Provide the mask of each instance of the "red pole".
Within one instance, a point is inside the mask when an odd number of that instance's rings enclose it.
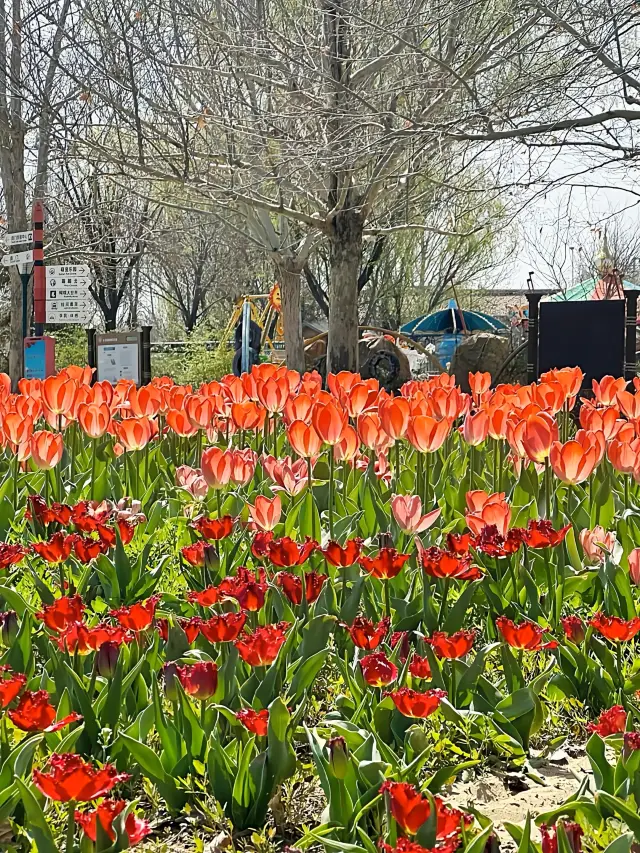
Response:
[[[44,209],[42,202],[37,199],[33,205],[32,217],[34,256],[33,272],[34,294],[35,335],[41,337],[44,333],[44,325],[46,321],[46,296],[45,273],[43,249]]]

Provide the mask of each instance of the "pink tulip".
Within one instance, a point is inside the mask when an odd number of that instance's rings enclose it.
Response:
[[[194,469],[187,465],[183,465],[176,468],[176,481],[177,485],[185,489],[196,499],[202,499],[207,496],[208,487],[200,469]]]
[[[437,508],[422,516],[422,505],[420,497],[416,495],[394,495],[391,502],[391,506],[394,517],[400,528],[404,533],[413,534],[421,533],[428,529],[438,518],[441,510]]]
[[[579,537],[585,556],[590,563],[595,564],[603,562],[605,555],[605,551],[611,552],[616,542],[614,532],[606,531],[599,525],[590,530],[586,528],[580,532]]]
[[[628,556],[628,562],[630,577],[632,581],[636,586],[640,586],[640,548],[634,548]]]
[[[280,520],[282,509],[281,498],[277,494],[274,498],[270,499],[264,496],[258,496],[255,501],[255,505],[248,505],[249,512],[254,523],[263,531],[271,531],[276,527]]]

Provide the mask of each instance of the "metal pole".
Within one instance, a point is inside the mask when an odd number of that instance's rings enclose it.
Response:
[[[152,326],[149,325],[141,326],[142,361],[141,378],[141,385],[148,385],[151,381],[151,332]]]
[[[631,381],[636,375],[636,353],[637,331],[638,300],[639,292],[632,290],[624,291],[626,304],[625,319],[625,367],[624,371],[625,379]]]
[[[91,384],[93,384],[96,380],[96,375],[95,368],[97,367],[96,350],[96,332],[95,328],[86,328],[87,342],[87,362],[88,366],[94,369]]]
[[[251,306],[249,301],[245,300],[243,304],[242,321],[242,339],[241,362],[241,369],[243,373],[248,372],[249,368],[250,319],[250,314]]]
[[[543,294],[529,291],[526,295],[528,303],[528,336],[527,359],[527,382],[532,383],[538,379],[538,335],[539,331],[538,326],[539,304]]]

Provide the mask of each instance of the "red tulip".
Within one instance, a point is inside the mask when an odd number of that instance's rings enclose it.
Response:
[[[263,607],[267,588],[264,569],[259,570],[258,577],[243,566],[239,566],[235,577],[231,576],[223,579],[217,588],[220,594],[237,600],[243,610],[256,612]]]
[[[414,835],[426,821],[430,813],[430,807],[429,800],[417,791],[415,787],[409,783],[387,780],[381,785],[380,792],[388,795],[390,810],[392,815],[403,831]],[[438,839],[446,839],[452,836],[458,836],[463,826],[469,826],[474,818],[457,809],[447,806],[439,796],[434,797],[436,809],[436,835]]]
[[[177,674],[181,684],[186,694],[198,700],[203,700],[211,698],[216,693],[218,678],[218,669],[216,664],[212,662],[200,662],[184,666],[177,666]]]
[[[59,754],[53,753],[49,759],[50,772],[46,773],[36,769],[33,770],[33,780],[36,786],[45,797],[61,802],[85,802],[105,796],[117,783],[128,780],[129,774],[119,773],[114,765],[106,764],[98,769],[78,755],[69,753]]]
[[[580,825],[574,822],[565,821],[558,821],[558,824],[562,824],[566,835],[571,853],[581,853],[581,839],[584,833]],[[542,853],[558,853],[558,846],[557,825],[550,827],[543,823],[540,827]]]
[[[360,665],[362,673],[364,679],[369,685],[379,687],[386,686],[396,679],[398,674],[398,669],[387,657],[383,652],[375,652],[360,658]]]
[[[431,670],[428,658],[414,654],[409,664],[409,672],[413,677],[418,678],[426,679],[431,677]]]
[[[111,611],[111,615],[125,628],[130,631],[139,632],[149,627],[153,621],[157,604],[160,600],[158,596],[153,596],[142,603],[137,603],[127,607],[126,606]]]
[[[276,576],[276,582],[290,602],[295,605],[301,604],[302,600],[302,579],[299,577],[289,572],[281,571]],[[312,603],[317,600],[324,584],[327,578],[327,575],[314,572],[308,572],[303,574],[305,583],[305,595],[307,603]]]
[[[180,619],[179,622],[180,627],[185,633],[187,640],[190,645],[194,643],[200,633],[202,621],[200,617],[195,616],[188,619]]]
[[[186,562],[195,567],[200,567],[204,566],[207,549],[211,547],[205,540],[199,540],[191,545],[183,546],[180,550],[181,553]]]
[[[424,572],[430,577],[439,578],[451,578],[463,580],[474,580],[482,576],[477,567],[471,565],[472,561],[471,555],[452,553],[439,548],[435,546],[425,549],[417,538],[416,541],[417,548]]]
[[[596,733],[603,737],[624,732],[627,721],[627,713],[624,707],[620,705],[616,705],[602,712],[599,717],[597,723],[588,725],[588,730]]]
[[[395,548],[385,547],[381,547],[377,556],[373,557],[363,555],[357,560],[362,568],[375,578],[387,580],[397,576],[400,572],[407,561],[411,556],[407,554],[399,554]]]
[[[209,607],[220,601],[222,597],[219,592],[218,588],[214,586],[211,586],[201,591],[189,591],[187,594],[187,599],[190,603],[194,603],[204,607]]]
[[[586,628],[582,620],[577,615],[569,615],[561,619],[562,626],[566,637],[572,642],[577,645],[583,642],[586,634]]]
[[[76,822],[82,829],[84,833],[94,844],[97,840],[97,827],[98,821],[104,832],[113,843],[116,839],[116,834],[113,825],[113,821],[126,807],[127,803],[123,800],[105,799],[95,809],[85,812],[75,811],[74,816]],[[129,847],[133,847],[146,837],[152,831],[147,821],[139,818],[132,812],[127,815],[124,825],[124,830],[127,836]]]
[[[41,619],[48,628],[52,631],[59,634],[63,632],[68,626],[76,622],[82,621],[85,608],[83,601],[79,595],[75,595],[70,597],[61,597],[55,600],[54,604],[44,605],[42,611],[36,612],[36,618]]]
[[[251,666],[267,666],[273,663],[286,639],[286,633],[290,626],[285,621],[280,623],[257,628],[251,633],[243,635],[236,640],[235,644],[241,658]]]
[[[334,541],[330,541],[326,547],[322,551],[325,558],[329,563],[337,567],[347,567],[356,563],[361,553],[363,541],[360,537],[346,541],[344,547]]]
[[[316,542],[308,537],[305,538],[305,542],[301,544],[297,543],[287,536],[278,539],[274,539],[267,543],[267,553],[268,557],[273,564],[279,567],[288,567],[301,565],[308,559],[310,555],[318,546]]]
[[[0,709],[4,709],[16,699],[26,684],[27,680],[26,674],[18,673],[12,673],[9,667],[5,666],[0,666]]]
[[[228,642],[234,642],[239,636],[246,622],[246,614],[243,612],[229,612],[212,616],[210,619],[201,621],[200,630],[201,634],[211,643]]]
[[[61,531],[54,534],[48,541],[40,542],[34,542],[32,546],[35,552],[45,561],[49,563],[61,563],[68,559],[71,553],[75,539],[74,535],[66,535]]]
[[[279,523],[282,511],[282,504],[279,496],[270,499],[264,496],[260,495],[256,497],[255,505],[248,505],[250,516],[257,527],[264,531],[272,531]]]
[[[73,537],[73,551],[77,559],[82,563],[86,565],[92,560],[96,558],[103,552],[104,544],[102,540],[96,540],[89,537],[84,537],[78,534]]]
[[[405,837],[398,838],[395,847],[380,840],[378,846],[383,853],[455,853],[460,844],[459,838],[455,833],[451,838],[440,840],[435,848],[426,848],[417,843]]]
[[[268,545],[273,540],[274,536],[272,531],[258,531],[254,537],[251,546],[251,554],[258,560],[262,560],[266,558],[268,554]]]
[[[4,570],[20,562],[28,552],[26,548],[19,544],[0,543],[0,570]]]
[[[232,516],[226,515],[220,518],[210,518],[204,515],[196,518],[190,525],[208,541],[217,541],[228,537],[232,532],[235,520]]]
[[[351,626],[345,626],[349,633],[354,644],[359,648],[371,651],[378,647],[386,635],[389,629],[390,621],[387,617],[383,619],[376,626],[373,621],[361,616],[357,616]]]
[[[631,640],[640,630],[640,617],[635,617],[630,620],[625,620],[616,616],[607,616],[599,611],[590,621],[590,625],[594,627],[599,633],[607,639],[613,642],[625,642]]]
[[[407,687],[403,687],[388,693],[396,707],[403,716],[414,718],[425,718],[429,716],[437,710],[441,699],[447,696],[446,691],[436,689],[420,692]]]
[[[14,725],[21,730],[27,732],[52,732],[57,731],[72,723],[82,719],[81,715],[74,712],[56,722],[56,711],[49,701],[49,695],[45,689],[35,692],[26,691],[21,697],[16,709],[8,711],[8,715]]]
[[[511,620],[502,616],[496,619],[496,626],[507,643],[514,648],[532,651],[536,651],[545,648],[553,648],[558,645],[555,641],[543,644],[542,639],[547,630],[533,622],[526,620],[517,625]],[[639,631],[640,629],[640,618],[639,621]]]
[[[571,527],[570,523],[556,531],[553,527],[551,521],[545,520],[538,520],[530,519],[522,535],[523,542],[529,547],[534,548],[555,547],[565,539],[567,533]]]
[[[257,712],[251,708],[244,708],[234,714],[238,720],[251,732],[259,736],[266,736],[268,731],[269,713],[268,708]]]
[[[447,634],[441,631],[434,632],[430,638],[425,638],[425,641],[431,645],[435,653],[440,658],[451,659],[457,659],[463,657],[472,649],[476,634],[474,630],[462,630],[451,634]]]

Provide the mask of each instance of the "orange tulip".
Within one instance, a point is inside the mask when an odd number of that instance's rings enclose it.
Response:
[[[164,401],[161,404],[161,412],[164,406],[165,411],[171,408],[179,410],[183,408],[185,398],[192,393],[192,385],[187,385],[185,386],[175,386],[165,393]]]
[[[337,374],[329,373],[327,377],[327,386],[330,391],[336,398],[340,398],[342,393],[348,393],[355,384],[363,382],[360,373],[352,373],[348,371],[342,371]]]
[[[312,417],[313,425],[317,433],[323,442],[330,445],[334,445],[340,442],[343,436],[344,429],[348,422],[348,418],[347,414],[337,402],[330,400],[325,403],[318,402],[313,406]]]
[[[616,405],[618,394],[626,389],[627,381],[623,378],[614,379],[614,377],[607,375],[598,382],[596,379],[592,380],[592,385],[594,396],[598,404],[602,406]]]
[[[351,461],[357,454],[360,442],[357,432],[351,425],[347,425],[344,430],[342,440],[334,446],[334,452],[336,461],[342,461],[344,462]]]
[[[39,397],[30,397],[18,396],[14,402],[14,408],[15,412],[25,419],[29,419],[35,421],[39,418],[42,412],[42,404]]]
[[[157,424],[146,417],[139,417],[137,418],[128,418],[120,422],[116,421],[113,424],[116,436],[125,449],[130,452],[143,449],[148,443],[157,431]]]
[[[32,459],[38,468],[44,470],[49,470],[55,467],[60,461],[62,457],[64,449],[64,442],[61,434],[43,430],[32,433],[30,444],[30,448]]]
[[[312,425],[307,425],[303,420],[296,420],[287,428],[287,434],[289,442],[294,451],[300,456],[304,458],[310,458],[316,456],[322,447],[322,441]]]
[[[379,393],[379,383],[374,379],[370,379],[365,381],[355,383],[347,392],[343,392],[341,399],[350,418],[356,418],[365,411],[375,407]]]
[[[634,439],[630,442],[621,441],[617,439],[613,439],[609,444],[607,450],[607,455],[613,467],[621,473],[626,474],[633,473],[640,461],[640,439]]]
[[[595,446],[591,446],[586,449],[577,441],[572,440],[565,443],[555,442],[551,445],[549,459],[553,472],[561,481],[574,485],[584,481],[590,476],[597,464],[597,450]]]
[[[260,403],[250,400],[243,400],[245,401],[232,403],[231,408],[231,419],[236,428],[248,431],[255,431],[263,429],[266,416],[266,411]]]
[[[246,448],[242,450],[237,449],[228,451],[232,456],[231,469],[231,481],[237,485],[245,485],[252,480],[254,474],[257,461],[257,454],[250,448]]]
[[[406,436],[415,449],[423,453],[437,451],[442,445],[450,432],[451,426],[450,422],[446,419],[439,420],[429,416],[424,415],[420,415],[413,418],[409,425]]]
[[[443,419],[447,419],[451,422],[466,414],[469,409],[471,400],[470,395],[462,393],[458,387],[451,387],[446,389],[443,387],[438,387],[431,394],[432,413],[436,418]]]
[[[382,401],[378,409],[382,426],[385,431],[393,441],[403,438],[406,433],[408,427],[410,416],[410,407],[408,402],[402,397],[396,397]]]
[[[358,417],[357,422],[357,430],[361,442],[366,447],[377,451],[378,452],[387,448],[391,441],[389,435],[383,430],[380,416],[374,412],[365,412]]]
[[[214,446],[208,448],[203,451],[201,461],[202,474],[209,487],[217,489],[225,487],[230,482],[232,470],[233,459],[233,455],[231,451]]]
[[[33,421],[29,418],[22,415],[16,412],[10,412],[4,416],[2,423],[2,430],[7,441],[16,446],[29,441],[33,432]]]
[[[69,378],[77,382],[79,386],[81,385],[90,386],[91,380],[95,369],[88,366],[82,367],[75,365],[69,365],[60,371],[60,374],[64,374]]]
[[[243,379],[232,375],[227,375],[221,381],[222,389],[224,394],[230,401],[239,403],[247,401],[249,397],[246,392],[244,386]]]
[[[491,384],[491,374],[488,372],[475,372],[477,373],[468,372],[468,381],[475,406],[479,406],[484,395],[489,391]]]
[[[78,423],[87,436],[93,439],[98,439],[107,432],[111,419],[110,407],[105,403],[84,403],[79,405],[77,415]]]
[[[215,413],[215,399],[199,394],[193,394],[185,397],[184,404],[184,409],[187,416],[193,427],[197,429],[207,429],[214,417]]]
[[[598,465],[604,456],[606,448],[606,441],[603,433],[598,430],[587,430],[581,429],[576,432],[574,438],[583,448],[586,451],[591,448],[596,449],[596,465]]]
[[[538,414],[529,416],[526,420],[522,436],[522,445],[528,457],[534,462],[541,463],[548,457],[552,443],[558,440],[558,424],[551,415],[542,412]]]
[[[106,403],[110,408],[114,395],[114,390],[113,386],[110,382],[103,380],[95,383],[90,389],[92,397],[91,403],[99,404]]]
[[[184,410],[169,409],[166,414],[166,421],[168,426],[179,436],[186,437],[195,435],[198,431],[198,427],[194,425]]]
[[[140,417],[145,416],[149,418],[153,418],[157,416],[160,410],[163,399],[163,393],[161,389],[152,385],[148,385],[138,388],[133,387],[128,394],[128,400],[131,410],[135,416]]]
[[[318,392],[322,389],[322,378],[317,371],[313,370],[313,371],[304,373],[300,382],[299,392],[307,394],[311,397],[314,398]]]
[[[32,397],[38,399],[42,398],[41,397],[42,380],[38,379],[31,379],[21,378],[18,382],[18,388],[21,394],[27,397]]]
[[[256,383],[256,390],[258,399],[269,413],[273,414],[282,412],[290,394],[289,386],[286,377],[271,377],[265,381]]]
[[[633,420],[640,418],[640,394],[631,394],[629,391],[623,390],[616,395],[619,406],[628,419]]]
[[[248,505],[250,515],[254,523],[263,531],[271,531],[276,527],[280,520],[282,511],[282,504],[279,495],[271,499],[264,496],[260,495],[255,499],[255,505]]]
[[[55,376],[49,376],[42,383],[42,397],[45,404],[53,414],[58,415],[68,416],[73,409],[76,396],[78,392],[78,383],[73,379],[69,379],[63,372]]]
[[[314,402],[308,394],[302,393],[288,398],[284,408],[284,419],[286,424],[290,426],[295,420],[307,421]]]
[[[490,437],[496,440],[503,440],[507,438],[507,428],[510,411],[504,406],[496,406],[498,407],[486,409],[489,418],[488,433]]]
[[[541,375],[540,380],[543,382],[558,382],[562,387],[567,401],[577,396],[582,386],[584,375],[582,371],[579,367],[567,367],[559,369],[553,369]]]
[[[564,406],[566,399],[565,393],[562,385],[558,382],[545,382],[535,386],[534,394],[535,402],[537,402],[541,409],[552,415],[557,414]]]
[[[482,443],[487,437],[489,426],[489,418],[486,411],[481,410],[473,414],[470,413],[466,415],[462,428],[462,435],[466,443],[472,446],[476,446]]]
[[[597,409],[586,403],[580,407],[579,419],[581,426],[586,429],[602,431],[606,439],[608,440],[614,437],[625,422],[619,421],[620,415],[619,409],[613,405],[605,408]]]
[[[467,493],[467,505],[471,511],[466,514],[466,523],[474,535],[480,535],[485,526],[495,526],[501,536],[506,537],[511,517],[511,509],[504,497],[503,493],[488,495],[480,490]]]

